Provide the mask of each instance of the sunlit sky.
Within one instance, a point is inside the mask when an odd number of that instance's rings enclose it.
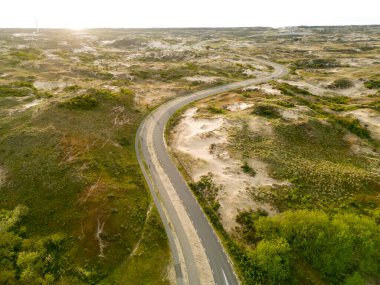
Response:
[[[380,24],[380,0],[259,0],[232,0],[228,1],[222,0],[0,0],[0,27],[26,27],[35,28],[35,18],[40,28],[70,28],[74,29],[104,27],[124,28],[145,27],[233,27],[266,26],[274,27],[304,25],[336,25],[359,24]]]

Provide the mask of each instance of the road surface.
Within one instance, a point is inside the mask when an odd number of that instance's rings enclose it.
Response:
[[[255,59],[257,62],[271,66],[275,69],[272,74],[268,76],[228,84],[182,96],[165,103],[153,111],[142,123],[137,131],[135,145],[138,160],[153,197],[155,203],[162,219],[167,233],[174,263],[177,284],[203,284],[234,285],[239,283],[231,263],[211,225],[184,179],[177,169],[168,152],[164,136],[165,127],[170,117],[179,109],[194,101],[224,92],[266,82],[284,75],[288,72],[286,68],[278,64],[262,59]]]

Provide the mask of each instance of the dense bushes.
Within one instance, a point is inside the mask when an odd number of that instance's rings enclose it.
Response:
[[[252,112],[254,114],[264,116],[270,118],[276,118],[280,117],[280,114],[278,110],[279,109],[274,106],[265,104],[260,104],[262,105],[257,105]]]
[[[337,214],[330,216],[320,211],[298,210],[300,211],[288,211],[273,217],[263,217],[258,215],[252,229],[255,233],[255,237],[260,240],[250,254],[251,266],[259,270],[255,277],[257,282],[263,284],[279,284],[290,279],[291,270],[295,270],[296,260],[300,258],[304,259],[314,268],[320,271],[323,278],[333,284],[363,284],[364,279],[369,279],[380,275],[380,228],[374,219],[351,214]],[[252,227],[252,220],[247,225],[243,219],[239,221],[245,227]]]
[[[29,240],[25,238],[26,234],[26,229],[20,226],[21,221],[28,213],[28,208],[24,206],[18,206],[13,210],[9,211],[5,210],[0,210],[0,284],[51,284],[56,280],[62,276],[63,272],[60,272],[60,252],[63,246],[64,238],[61,234],[55,234],[35,240]]]
[[[86,94],[78,96],[72,98],[65,102],[60,105],[62,106],[73,109],[89,110],[94,108],[98,105],[98,101],[93,95],[89,94]]]
[[[21,82],[17,81],[9,84],[4,84],[0,85],[0,97],[22,97],[26,96],[31,95],[36,92],[36,90],[30,82]]]
[[[366,81],[364,84],[365,87],[369,89],[380,89],[380,81],[376,80],[368,80],[370,81]]]
[[[190,186],[197,196],[200,199],[211,209],[216,212],[219,209],[220,205],[218,201],[217,200],[217,196],[220,189],[220,187],[215,184],[212,179],[213,177],[212,173],[207,174],[209,175],[203,175],[198,182],[190,184]]]
[[[250,255],[252,265],[258,269],[258,280],[262,279],[266,281],[266,283],[273,284],[277,284],[281,283],[289,278],[290,274],[290,260],[291,256],[290,253],[291,249],[288,243],[285,239],[280,237],[270,240],[263,240],[259,242],[256,248]]]
[[[304,60],[298,61],[294,63],[294,67],[302,69],[303,68],[311,68],[316,69],[329,68],[338,67],[340,66],[339,62],[335,59],[325,59],[319,58],[321,59],[316,59]]]
[[[298,95],[312,95],[311,93],[304,89],[302,89],[296,86],[286,83],[277,83],[276,85],[277,89],[279,89],[285,95],[293,96]]]
[[[243,171],[243,172],[248,174],[252,176],[253,178],[256,174],[256,172],[247,162],[243,162],[245,163],[241,166],[241,168]]]
[[[343,78],[342,79],[338,79],[334,81],[330,84],[327,87],[331,89],[345,89],[350,88],[354,86],[354,84],[351,80]]]
[[[92,88],[87,90],[86,94],[81,95],[71,98],[66,101],[61,103],[60,106],[69,108],[70,109],[85,110],[89,110],[93,109],[98,106],[100,102],[108,100],[118,99],[122,96],[126,97],[130,97],[135,93],[131,90],[126,88],[122,88],[119,93],[114,93],[109,90],[105,89],[96,89]],[[75,84],[73,89],[74,90],[76,89]]]
[[[338,62],[334,59],[312,59],[308,60],[304,60],[298,61],[295,63],[294,64],[295,67],[300,68],[324,68],[335,67],[339,66]]]

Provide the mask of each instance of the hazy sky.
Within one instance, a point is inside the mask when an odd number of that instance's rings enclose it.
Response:
[[[35,27],[35,17],[40,27],[57,28],[123,27],[225,27],[248,26],[270,26],[274,27],[300,25],[333,25],[356,24],[380,24],[380,0],[259,0],[234,0],[230,1],[220,0],[0,0],[0,27]]]

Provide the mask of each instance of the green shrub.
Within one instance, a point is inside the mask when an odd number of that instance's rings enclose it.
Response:
[[[1,284],[51,284],[63,276],[66,272],[60,267],[63,265],[62,260],[63,249],[65,238],[62,234],[56,234],[32,240],[26,240],[24,231],[21,225],[22,220],[28,215],[28,208],[24,206],[18,206],[12,210],[0,210],[0,280]],[[68,271],[73,270],[67,267]]]
[[[241,166],[241,168],[243,171],[243,172],[248,174],[254,177],[256,175],[256,171],[250,166],[249,165],[247,162],[243,162],[245,163]]]
[[[127,96],[131,96],[135,94],[136,93],[132,90],[127,88],[121,88],[120,93]]]
[[[31,95],[37,92],[36,91],[36,90],[31,82],[21,81],[17,81],[9,84],[4,84],[0,85],[0,97],[23,97]]]
[[[69,85],[71,86],[66,86],[64,89],[65,92],[75,92],[80,90],[81,88],[80,86],[76,85]]]
[[[267,117],[270,118],[276,118],[280,117],[280,112],[279,114],[278,108],[272,105],[266,105],[262,104],[254,107],[254,111],[253,109],[252,114],[254,114]]]
[[[207,109],[209,112],[217,114],[224,114],[225,112],[226,111],[222,109],[214,106],[208,106]]]
[[[378,80],[369,80],[365,82],[364,85],[366,88],[371,89],[380,89],[380,81]]]
[[[285,95],[293,96],[298,95],[312,95],[311,93],[306,90],[290,84],[286,83],[278,83],[276,86],[276,88],[280,90]]]
[[[330,89],[345,89],[350,88],[354,86],[354,84],[351,80],[343,78],[342,79],[338,79],[333,82],[327,86]]]
[[[366,285],[367,283],[359,273],[355,272],[354,274],[350,276],[345,280],[344,285]]]
[[[302,69],[303,68],[323,69],[324,68],[332,68],[341,66],[337,60],[335,59],[324,59],[320,58],[318,59],[314,59],[304,60],[298,61],[294,63],[294,67]]]
[[[197,196],[209,206],[215,212],[219,209],[220,205],[218,201],[217,200],[217,196],[220,189],[212,180],[213,176],[211,172],[207,175],[203,175],[198,182],[190,184],[190,186]]]
[[[285,239],[280,237],[270,240],[263,240],[259,242],[256,248],[250,255],[251,261],[254,267],[261,271],[258,279],[265,284],[281,284],[289,278],[291,270],[290,269],[290,261],[291,257],[290,253],[291,249],[288,243]]]
[[[95,96],[88,94],[84,94],[86,95],[81,95],[70,99],[67,101],[62,103],[61,106],[73,109],[89,110],[94,108],[98,105],[98,101],[95,97]]]

